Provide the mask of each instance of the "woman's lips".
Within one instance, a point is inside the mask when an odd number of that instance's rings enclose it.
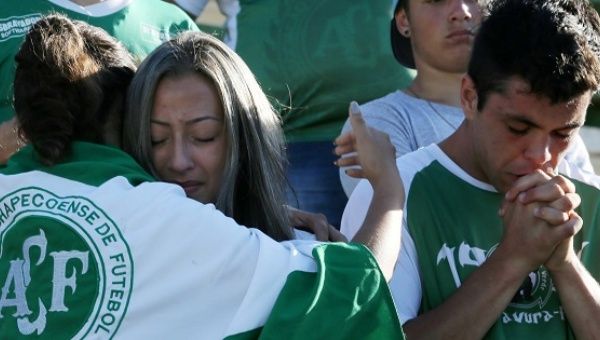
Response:
[[[197,191],[202,185],[202,183],[198,181],[187,181],[181,182],[175,181],[174,183],[182,187],[188,196],[193,193]]]

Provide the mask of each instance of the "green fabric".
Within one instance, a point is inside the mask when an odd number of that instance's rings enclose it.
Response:
[[[53,166],[46,166],[37,161],[33,147],[28,145],[11,157],[5,166],[0,167],[0,173],[6,175],[17,174],[36,170],[98,187],[107,180],[117,176],[124,176],[133,186],[146,182],[154,181],[153,177],[148,174],[127,154],[119,149],[113,147],[83,142],[75,142],[72,146],[72,151],[63,161]]]
[[[290,274],[265,325],[261,328],[228,337],[229,340],[254,339],[404,339],[389,290],[384,278],[375,260],[365,246],[355,244],[325,244],[314,248],[313,253],[319,269],[318,273],[294,272]]]
[[[47,334],[53,334],[50,338],[59,339],[72,339],[82,327],[93,312],[94,303],[100,293],[98,282],[102,279],[99,267],[99,263],[93,260],[86,261],[86,270],[85,275],[78,275],[76,285],[77,294],[64,294],[62,301],[63,306],[69,306],[67,311],[53,312],[51,308],[52,294],[52,283],[57,273],[51,263],[51,254],[79,252],[85,254],[90,251],[90,247],[79,233],[57,219],[41,216],[28,216],[18,220],[11,228],[4,229],[0,236],[3,246],[0,261],[0,273],[10,273],[14,267],[14,263],[22,260],[26,240],[42,236],[47,247],[40,256],[46,258],[42,265],[27,267],[27,272],[31,278],[31,282],[25,287],[17,283],[23,282],[7,274],[6,281],[13,281],[8,285],[3,282],[3,287],[9,289],[8,296],[18,296],[22,294],[26,297],[22,309],[34,311],[29,316],[29,321],[35,320],[43,314],[43,335],[33,334],[26,336],[19,328],[11,312],[5,309],[0,329],[0,339],[45,339]],[[50,311],[46,313],[39,313],[39,307]],[[74,272],[74,276],[78,274],[76,269],[68,268]],[[15,314],[21,312],[17,306]],[[78,261],[74,257],[70,263]]]
[[[409,71],[396,62],[391,51],[389,33],[390,21],[392,17],[392,0],[240,0],[241,11],[237,17],[238,35],[236,50],[249,66],[283,118],[284,130],[288,141],[327,141],[336,137],[348,115],[347,111],[350,101],[355,100],[361,103],[383,96],[408,84],[412,78]]]
[[[581,205],[577,211],[583,219],[584,223],[582,231],[576,237],[576,245],[589,240],[594,240],[595,242],[589,244],[582,253],[581,258],[586,267],[596,280],[600,281],[600,234],[598,229],[600,229],[600,196],[597,189],[579,181],[571,179],[575,184],[576,191],[582,198]]]
[[[217,38],[221,40],[223,40],[225,34],[225,30],[226,29],[221,26],[216,26],[205,24],[203,24],[199,23],[198,26],[200,30],[208,34],[210,34]]]
[[[104,29],[111,35],[117,38],[140,61],[156,47],[164,41],[182,31],[189,30],[198,30],[196,24],[181,10],[175,6],[160,0],[134,0],[125,8],[111,15],[100,17],[92,17],[68,10],[53,4],[46,0],[1,0],[0,5],[0,122],[8,120],[15,114],[12,105],[12,94],[15,66],[14,58],[30,26],[43,15],[58,12],[66,15],[71,18],[84,21]]]
[[[590,126],[596,127],[600,127],[600,98],[597,93],[593,99],[592,105],[588,109],[586,118],[585,125]],[[600,0],[591,0],[592,3],[597,12],[600,8]]]
[[[585,124],[586,126],[599,127],[600,127],[600,98],[597,93],[592,100],[592,104],[588,107]]]
[[[411,184],[407,202],[407,225],[417,250],[423,295],[419,314],[437,307],[450,297],[458,287],[493,251],[502,238],[503,230],[502,222],[497,213],[503,198],[502,194],[483,190],[469,184],[452,174],[436,161],[416,174]],[[548,271],[541,267],[525,280],[524,284],[495,324],[486,335],[485,339],[574,339],[573,332],[565,318],[558,295],[555,291]],[[600,236],[598,232],[600,208],[600,192],[596,189],[574,180],[583,203],[577,210],[585,222],[583,229],[575,238],[575,250],[580,251],[586,241],[595,241],[584,248],[582,262],[596,279],[600,279],[600,265],[598,258],[600,247]]]

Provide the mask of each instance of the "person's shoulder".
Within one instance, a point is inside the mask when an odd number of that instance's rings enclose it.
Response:
[[[417,149],[417,150],[407,153],[397,158],[396,163],[406,189],[410,188],[412,181],[416,174],[426,170],[433,162],[438,161],[443,157],[443,151],[435,144],[431,144],[431,145]]]
[[[401,91],[397,90],[389,93],[382,97],[377,98],[360,105],[361,112],[366,122],[373,127],[380,129],[383,127],[377,122],[385,123],[390,120],[394,121],[396,114],[393,112],[398,109],[396,103],[401,99],[402,95]],[[349,119],[346,120],[341,131],[346,132],[351,130],[351,127]]]
[[[594,188],[600,192],[600,176],[593,172],[587,169],[583,168],[578,165],[567,159],[563,159],[559,164],[558,169],[559,174],[563,175],[580,185]]]
[[[384,120],[393,124],[407,125],[409,121],[421,120],[429,115],[423,114],[424,106],[424,102],[408,95],[399,89],[384,96],[363,104],[361,107],[366,120],[378,120],[376,119]]]
[[[401,156],[396,159],[396,163],[399,169],[409,168],[418,171],[424,168],[439,158],[440,153],[442,152],[439,147],[435,144],[431,144],[431,145],[419,148],[416,150],[405,154]]]
[[[366,121],[369,124],[384,130],[389,130],[393,125],[396,129],[406,125],[410,119],[409,117],[412,113],[414,111],[413,104],[411,104],[412,98],[408,96],[399,90],[397,90],[382,97],[373,100],[361,105],[361,110]]]
[[[370,115],[375,115],[379,112],[384,111],[400,111],[404,109],[408,98],[401,90],[396,90],[383,96],[370,101],[360,106],[363,111],[363,114]]]
[[[589,223],[600,218],[600,177],[594,173],[589,171],[583,170],[579,167],[571,165],[568,162],[564,161],[559,166],[559,173],[572,181],[575,186],[575,190],[581,199],[581,203],[577,210],[577,211],[583,219],[585,228],[592,227],[593,230],[598,230],[597,223]]]
[[[155,204],[171,210],[177,214],[177,211],[194,210],[200,211],[204,210],[213,211],[217,209],[211,204],[204,204],[187,197],[183,189],[177,185],[171,183],[161,182],[145,182],[132,188],[128,191],[131,195],[140,198],[136,201],[142,206],[147,206]]]

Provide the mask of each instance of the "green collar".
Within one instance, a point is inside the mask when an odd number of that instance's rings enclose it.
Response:
[[[22,173],[37,170],[90,185],[97,186],[116,176],[123,176],[134,186],[145,182],[156,180],[136,163],[132,157],[118,148],[85,142],[73,142],[70,154],[61,162],[52,166],[47,166],[40,163],[33,147],[28,145],[11,157],[5,166],[0,167],[0,173],[6,175]]]

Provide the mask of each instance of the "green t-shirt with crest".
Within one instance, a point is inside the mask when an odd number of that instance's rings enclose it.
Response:
[[[406,193],[405,214],[402,229],[402,247],[390,285],[400,320],[405,322],[438,307],[447,300],[461,285],[495,250],[502,238],[503,224],[498,212],[504,196],[493,187],[470,176],[447,156],[435,143],[399,158],[397,162]],[[576,339],[548,271],[542,266],[527,276],[509,304],[486,334],[484,339]],[[574,238],[574,248],[582,263],[596,280],[600,279],[600,196],[600,177],[575,173],[576,169],[562,163],[559,169],[573,173],[563,172],[575,185],[582,202],[577,211],[584,221],[583,227]],[[367,183],[360,183],[353,192],[343,217],[341,230],[349,239],[357,231],[352,226],[359,225],[364,217],[372,192]]]

